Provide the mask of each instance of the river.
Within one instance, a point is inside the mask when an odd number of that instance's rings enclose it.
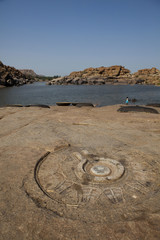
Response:
[[[144,105],[150,103],[160,103],[160,87],[155,86],[151,85],[51,85],[47,85],[43,82],[36,83],[20,86],[22,87],[16,87],[0,88],[0,107],[10,104],[20,104],[24,105],[33,104],[41,104],[54,105],[58,102],[90,102],[96,104],[99,106],[104,106],[108,105],[121,104],[125,103],[126,96],[130,99],[134,99],[133,98],[137,99],[136,104],[142,104]]]

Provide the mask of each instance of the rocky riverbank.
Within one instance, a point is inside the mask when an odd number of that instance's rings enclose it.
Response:
[[[46,81],[47,82],[51,80],[59,77],[58,75],[53,76],[49,76],[39,75],[35,73],[32,69],[19,69],[19,70],[13,67],[8,66],[4,65],[0,60],[0,88],[4,87],[19,86],[30,83],[37,82],[42,82]]]
[[[8,87],[13,86],[20,86],[24,84],[31,83],[34,81],[32,77],[28,75],[23,74],[22,72],[17,69],[13,67],[8,66],[4,65],[0,60],[0,85]]]
[[[159,70],[155,68],[138,70],[138,72],[131,74],[130,70],[122,66],[113,66],[109,67],[89,68],[88,68],[82,71],[72,72],[70,75],[52,80],[48,82],[48,85],[60,85],[75,84],[80,85],[84,84],[93,85],[114,84],[137,84],[160,85],[160,72]]]
[[[87,85],[93,85],[116,84],[141,84],[156,85],[160,85],[160,70],[155,68],[138,70],[136,73],[131,73],[131,71],[122,66],[117,66],[93,68],[88,68],[82,71],[73,72],[66,76],[62,77],[56,76],[52,77],[48,76],[38,75],[31,69],[22,69],[18,70],[13,67],[7,66],[0,61],[0,86],[20,86],[24,84],[31,83],[39,81],[46,81],[48,85],[67,85],[71,84],[80,85],[86,84]]]

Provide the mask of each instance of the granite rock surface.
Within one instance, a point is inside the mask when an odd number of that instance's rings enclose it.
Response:
[[[150,240],[159,240],[160,232],[160,178],[159,174],[160,168],[160,150],[159,146],[160,140],[160,114],[135,112],[125,113],[117,112],[119,105],[96,108],[87,107],[77,108],[73,106],[63,107],[55,106],[48,108],[23,107],[19,108],[13,107],[0,108],[0,167],[1,171],[0,178],[0,232],[1,239],[6,240],[14,239],[19,240],[41,240],[69,240],[73,239],[80,240],[107,240],[133,240],[137,239]]]
[[[73,84],[80,85],[84,84],[93,85],[114,84],[148,84],[159,85],[160,83],[160,72],[157,68],[145,69],[139,70],[138,72],[131,74],[130,70],[126,69],[125,67],[116,65],[117,66],[106,67],[92,68],[88,68],[82,71],[73,72],[71,73],[67,76],[51,80],[48,84],[50,85],[59,84]]]

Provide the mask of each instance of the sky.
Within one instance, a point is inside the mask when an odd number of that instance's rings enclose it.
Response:
[[[18,69],[33,69],[36,73],[50,76],[57,75],[63,76],[68,74],[73,71],[79,71],[89,67],[98,67],[103,66],[108,67],[114,65],[121,65],[131,70],[131,72],[135,72],[139,69],[155,67],[160,69],[160,0],[26,0],[0,0],[0,59],[4,64],[12,66]]]

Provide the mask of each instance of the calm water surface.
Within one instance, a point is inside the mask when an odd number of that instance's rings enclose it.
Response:
[[[42,82],[40,83],[36,83],[19,87],[1,88],[0,91],[0,106],[4,106],[8,104],[20,104],[24,105],[31,104],[41,104],[54,105],[58,102],[68,101],[71,102],[91,102],[100,106],[119,104],[125,103],[125,99],[128,95],[129,98],[135,98],[138,100],[136,104],[160,103],[160,87],[153,86],[137,85],[99,85],[101,86],[95,85],[79,85],[81,86],[73,85],[53,85],[49,86]]]

